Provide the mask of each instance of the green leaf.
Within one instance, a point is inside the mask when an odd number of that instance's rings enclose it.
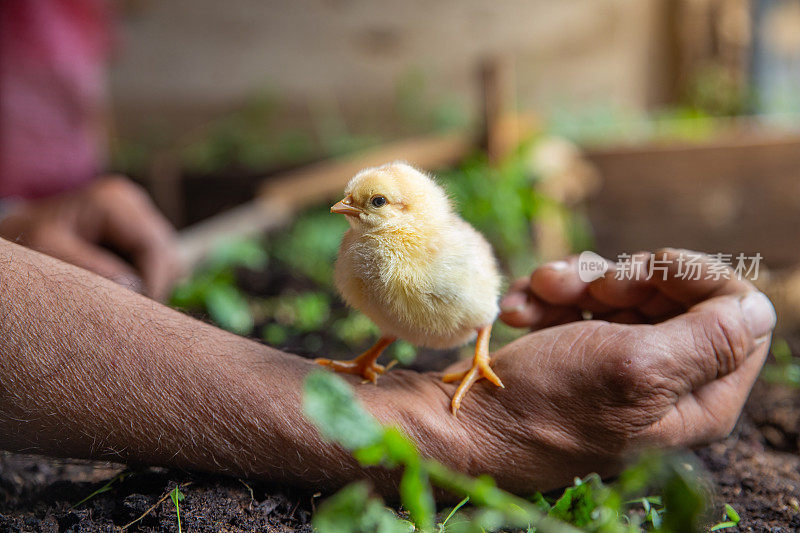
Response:
[[[694,477],[687,476],[685,472],[679,470],[679,466],[670,473],[663,490],[665,509],[663,516],[664,527],[668,530],[690,533],[698,530],[699,518],[705,508],[705,500]]]
[[[204,266],[208,269],[239,267],[246,267],[255,270],[265,269],[268,261],[268,255],[265,249],[256,240],[250,239],[239,239],[228,242],[226,241],[221,242],[215,246]]]
[[[387,449],[384,442],[380,441],[368,446],[363,447],[358,449],[353,452],[354,457],[363,465],[368,466],[381,464],[387,456]]]
[[[315,531],[323,533],[409,533],[413,531],[414,527],[406,521],[401,520],[378,499],[370,496],[368,485],[364,482],[359,482],[347,486],[323,502],[315,514],[312,520]]]
[[[771,350],[777,362],[785,364],[791,362],[792,358],[792,354],[791,350],[787,341],[783,338],[778,337],[772,342]]]
[[[427,472],[424,471],[419,461],[406,465],[400,484],[400,495],[403,506],[407,509],[412,520],[420,531],[429,532],[433,530],[433,526],[435,514],[435,504]]]
[[[475,513],[469,521],[462,521],[453,523],[448,529],[448,533],[484,533],[488,531],[495,531],[505,526],[507,522],[504,514],[499,510],[484,508]]]
[[[469,502],[469,495],[460,501],[450,512],[446,517],[443,522],[439,523],[439,533],[443,533],[448,523],[458,510],[462,507]]]
[[[126,471],[118,474],[112,478],[102,486],[69,508],[71,510],[76,508],[100,494],[110,491],[112,486],[115,482],[124,480],[131,473]]]
[[[793,356],[790,347],[784,338],[776,338],[772,344],[771,350],[777,364],[768,364],[764,366],[760,378],[768,382],[780,384],[795,387],[800,387],[800,358]]]
[[[726,503],[725,506],[725,513],[728,520],[719,523],[713,526],[710,530],[711,532],[731,527],[734,527],[738,525],[741,519],[738,513],[731,505]]]
[[[738,513],[731,505],[726,503],[725,506],[726,514],[729,519],[734,522],[738,524],[740,520],[740,517]]]
[[[239,289],[232,285],[214,285],[208,289],[205,295],[205,304],[211,318],[221,327],[227,330],[238,334],[245,335],[252,332],[254,320],[246,298]]]
[[[565,490],[563,494],[556,502],[548,514],[551,516],[577,526],[584,526],[588,524],[592,521],[592,513],[598,506],[594,497],[592,484],[576,480],[576,485]]]
[[[182,527],[180,515],[180,511],[179,502],[185,500],[185,495],[180,491],[179,486],[176,485],[174,489],[170,492],[170,497],[175,507],[178,526],[178,532],[181,533],[182,531]]]
[[[277,323],[269,323],[262,328],[262,337],[270,346],[279,347],[287,340],[288,336],[287,328]]]
[[[662,517],[659,511],[655,509],[651,509],[647,516],[647,518],[653,526],[657,529],[661,528],[663,522]]]
[[[204,294],[207,284],[207,279],[197,276],[176,286],[171,294],[169,304],[174,307],[189,309],[200,307],[204,305]]]
[[[293,302],[295,319],[294,324],[301,332],[307,332],[319,330],[329,318],[330,312],[330,297],[326,294],[322,292],[307,292],[299,295],[295,297]]]
[[[419,462],[420,456],[415,444],[400,430],[394,427],[389,427],[385,429],[383,436],[383,441],[389,457],[393,462],[403,464],[411,462]]]
[[[531,503],[537,508],[544,513],[548,513],[552,508],[551,504],[547,501],[541,493],[537,492],[530,498]]]
[[[269,245],[270,253],[276,258],[290,267],[291,271],[298,273],[309,278],[324,287],[332,287],[332,265],[336,258],[343,234],[349,228],[344,216],[332,214],[325,208],[310,212],[299,218],[295,222],[288,230],[275,235]]]
[[[417,348],[408,342],[400,340],[393,345],[393,356],[400,364],[407,365],[414,361],[417,355]]]
[[[356,400],[350,386],[341,378],[332,373],[320,370],[312,372],[306,377],[304,385],[303,408],[305,416],[315,424],[325,438],[336,442],[350,450],[371,446],[380,441],[383,433],[380,425]]]
[[[366,316],[359,312],[351,310],[345,318],[336,321],[333,325],[333,331],[336,336],[351,347],[359,346],[380,333],[378,329]]]
[[[182,501],[185,499],[185,495],[181,492],[178,486],[176,486],[170,494],[170,496],[173,502],[176,506],[177,507],[178,506],[178,502]]]

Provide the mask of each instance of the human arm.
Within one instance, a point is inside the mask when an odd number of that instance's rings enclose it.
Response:
[[[235,336],[192,319],[80,269],[0,240],[0,399],[0,437],[4,449],[54,455],[173,466],[254,477],[325,489],[368,476],[382,492],[391,493],[395,487],[382,469],[362,469],[344,450],[323,441],[301,414],[302,380],[315,366],[311,362]],[[734,404],[716,421],[707,419],[704,409],[686,411],[694,426],[683,428],[669,422],[681,399],[700,394],[737,403],[748,392],[766,349],[747,332],[736,296],[692,312],[703,317],[699,325],[728,324],[725,330],[696,331],[697,344],[687,349],[685,339],[659,327],[625,334],[591,322],[571,324],[526,336],[495,354],[495,367],[507,386],[501,391],[478,383],[456,419],[447,409],[454,385],[441,383],[438,374],[394,370],[381,378],[377,387],[350,379],[360,400],[379,420],[395,423],[415,439],[424,454],[470,474],[490,473],[505,487],[522,492],[555,487],[588,469],[610,474],[630,451],[649,444],[690,444],[722,435],[739,409]],[[674,379],[675,388],[668,393],[655,382],[636,384],[651,353],[643,348],[656,339],[683,356],[689,368],[662,366],[662,375]],[[723,359],[725,345],[738,347],[737,358]],[[619,423],[632,418],[641,421],[633,427]]]

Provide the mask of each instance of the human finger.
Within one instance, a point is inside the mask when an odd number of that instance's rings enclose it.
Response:
[[[145,285],[145,291],[148,296],[158,299],[164,298],[175,281],[180,277],[182,270],[177,248],[177,238],[174,230],[165,218],[155,207],[142,189],[123,178],[112,178],[103,181],[94,191],[94,198],[103,218],[104,226],[102,231],[104,239],[111,245],[130,256]]]
[[[521,278],[514,283],[501,301],[500,306],[501,311],[499,318],[512,327],[535,329],[539,329],[582,319],[581,311],[577,308],[572,306],[559,306],[550,304],[539,299],[532,293],[529,287],[529,278]]]
[[[80,236],[64,231],[55,231],[37,239],[35,247],[38,251],[85,269],[111,280],[131,290],[138,292],[142,292],[142,281],[131,266],[121,258],[93,243],[83,240]]]
[[[690,250],[666,248],[655,252],[647,259],[650,283],[658,291],[670,299],[688,307],[706,299],[724,295],[743,294],[753,290],[753,285],[745,279],[741,279],[730,265],[724,263],[718,258]]]

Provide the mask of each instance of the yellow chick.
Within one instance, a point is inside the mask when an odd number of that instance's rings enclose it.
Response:
[[[356,374],[374,382],[386,369],[376,361],[384,349],[397,339],[403,339],[418,346],[445,349],[462,345],[477,337],[475,353],[471,368],[465,372],[445,375],[444,382],[462,381],[451,401],[452,413],[456,414],[466,393],[475,382],[484,377],[497,386],[504,386],[490,367],[489,338],[492,325],[498,314],[498,302],[501,280],[491,247],[479,233],[455,213],[446,192],[425,174],[405,163],[394,162],[378,167],[365,169],[352,178],[345,190],[345,198],[331,207],[331,212],[346,215],[350,228],[343,237],[335,267],[335,283],[345,301],[368,316],[380,329],[382,336],[374,346],[352,361],[315,360],[340,372]]]

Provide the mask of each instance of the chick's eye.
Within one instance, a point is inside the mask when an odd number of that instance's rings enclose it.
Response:
[[[373,197],[371,201],[372,206],[379,208],[385,205],[387,202],[386,198],[383,196],[378,195],[378,196]]]

